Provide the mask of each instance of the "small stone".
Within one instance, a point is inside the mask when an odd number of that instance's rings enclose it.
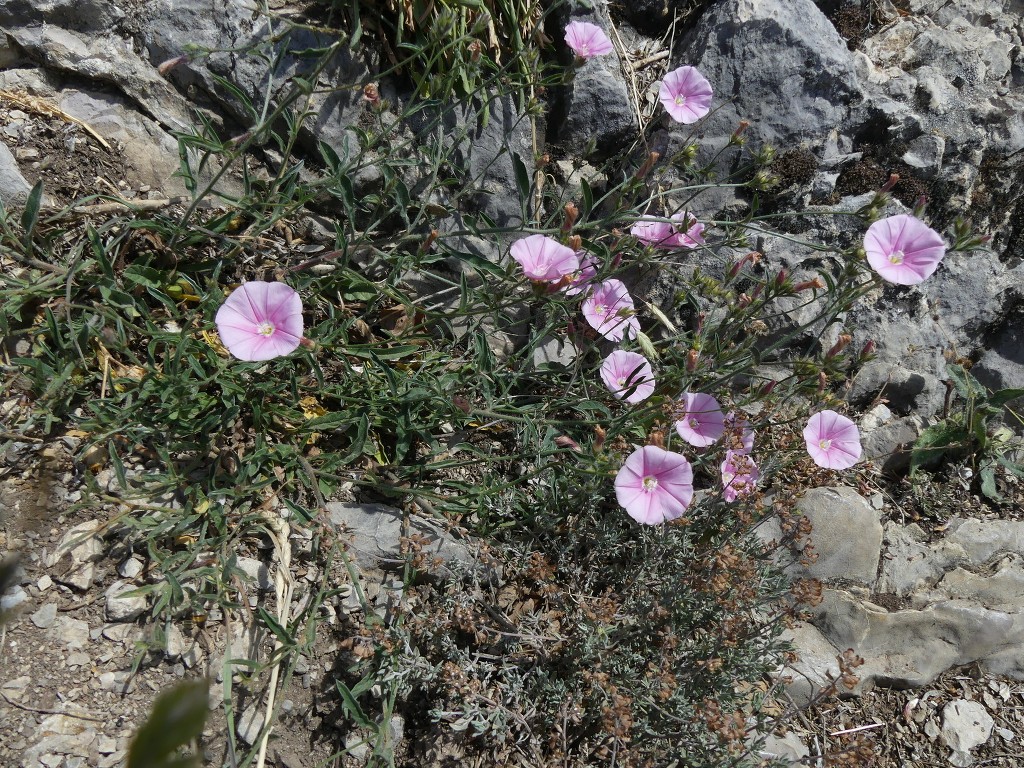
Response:
[[[119,575],[126,579],[133,579],[141,573],[143,569],[143,563],[136,557],[132,556],[120,563],[117,569]]]
[[[36,585],[40,592],[44,592],[50,588],[53,584],[52,578],[48,575],[45,574],[37,581]]]
[[[120,671],[116,672],[108,671],[101,674],[98,679],[99,685],[101,689],[122,695],[130,693],[134,690],[134,679],[130,677],[128,672]]]
[[[69,667],[86,667],[90,665],[91,661],[90,655],[83,652],[76,652],[69,655],[65,660],[65,665]]]
[[[41,629],[46,629],[53,625],[57,615],[57,604],[48,602],[31,615],[31,620],[34,625]]]
[[[89,626],[85,621],[75,619],[60,614],[46,632],[46,637],[54,642],[63,643],[67,648],[72,650],[84,648],[90,639]]]
[[[116,581],[105,591],[105,614],[108,621],[117,622],[130,622],[139,617],[149,607],[145,595],[125,596],[137,588],[122,581]]]
[[[5,613],[10,611],[28,601],[29,597],[25,590],[18,586],[9,591],[8,593],[0,597],[0,613]]]
[[[942,741],[955,752],[966,753],[987,741],[992,733],[994,722],[982,703],[958,699],[949,703],[944,707],[942,715],[943,721],[941,736]]]
[[[20,161],[26,161],[37,160],[39,157],[39,153],[38,149],[29,147],[16,148],[15,155],[16,159]]]
[[[348,754],[357,760],[361,760],[365,758],[369,750],[368,739],[356,732],[351,732],[346,736],[345,743],[345,748]]]
[[[130,625],[122,624],[107,624],[101,630],[101,635],[105,638],[112,641],[124,644],[133,642],[138,633],[138,628]]]
[[[274,583],[269,570],[265,564],[260,561],[253,558],[239,558],[237,562],[238,567],[262,590],[270,590],[274,588]]]
[[[996,727],[995,732],[1005,741],[1009,743],[1013,742],[1015,738],[1014,732],[1008,729],[1000,727]]]
[[[237,723],[237,732],[239,737],[246,743],[251,745],[256,743],[263,725],[263,716],[256,705],[252,705],[243,712]]]
[[[54,580],[83,591],[90,586],[95,576],[95,562],[103,557],[103,542],[98,533],[100,526],[99,521],[93,520],[79,524],[66,532],[53,552],[47,560],[47,567],[55,569]]]
[[[98,740],[97,749],[98,752],[105,755],[114,753],[117,749],[117,745],[116,740],[108,736],[100,736]]]

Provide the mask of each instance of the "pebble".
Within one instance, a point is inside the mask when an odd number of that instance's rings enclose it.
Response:
[[[255,743],[259,736],[263,722],[263,715],[256,705],[252,705],[243,712],[237,723],[237,732],[239,737],[246,743],[251,745]]]
[[[31,620],[34,625],[41,629],[46,629],[52,626],[57,616],[57,607],[56,603],[47,603],[40,608],[31,616]]]
[[[126,579],[133,579],[141,573],[143,569],[143,563],[136,557],[132,556],[120,563],[117,569],[119,575]]]
[[[65,660],[66,667],[86,667],[90,665],[91,661],[90,655],[83,652],[76,652],[69,655]]]
[[[948,703],[944,708],[942,715],[943,723],[941,733],[941,740],[955,752],[967,753],[986,742],[992,733],[994,721],[982,703],[962,699],[958,699]]]
[[[29,600],[29,596],[21,586],[14,588],[0,598],[0,612],[7,612],[12,610],[16,607]]]
[[[59,615],[46,633],[48,639],[58,642],[63,643],[65,647],[72,650],[83,649],[89,641],[90,635],[88,624],[84,621],[72,618],[65,615]]]
[[[145,612],[149,603],[144,595],[125,596],[135,590],[135,586],[122,581],[116,581],[105,591],[105,614],[108,621],[117,622],[129,622],[133,621]]]
[[[36,585],[40,592],[44,592],[50,588],[54,584],[52,579],[49,575],[45,574],[37,581]]]

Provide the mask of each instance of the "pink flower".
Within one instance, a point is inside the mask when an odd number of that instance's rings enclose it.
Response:
[[[675,424],[678,434],[689,443],[697,447],[705,447],[711,445],[724,435],[724,415],[717,400],[711,395],[687,392],[682,394],[682,407],[679,420]]]
[[[284,283],[274,282],[251,281],[244,284],[229,295],[216,314],[215,320],[221,340],[234,356],[244,361],[262,361],[289,354],[299,345],[303,334],[303,324],[301,300],[297,292]]]
[[[861,449],[859,430],[852,420],[831,410],[825,410],[811,416],[803,432],[808,452],[818,466],[831,469],[846,469],[853,466],[860,459]]]
[[[864,238],[864,246],[869,264],[884,280],[901,285],[912,285],[920,283],[933,273],[945,254],[946,245],[942,237],[918,219],[909,215],[897,215],[877,221],[870,226]]]
[[[608,54],[614,50],[612,43],[600,27],[593,23],[574,21],[567,24],[565,31],[565,41],[577,56],[585,60],[596,56]]]
[[[759,471],[753,459],[747,454],[729,450],[721,466],[721,470],[723,490],[723,499],[727,502],[735,501],[739,497],[749,495],[755,489],[759,476]]]
[[[693,493],[693,473],[690,464],[682,455],[670,452],[655,446],[648,445],[633,452],[626,460],[616,476],[615,485],[617,499],[631,517],[641,524],[654,525],[680,517],[691,502]]]
[[[709,113],[713,93],[711,85],[695,67],[684,66],[667,74],[660,85],[659,98],[672,118],[681,123],[692,124]]]
[[[594,286],[584,301],[582,308],[584,316],[590,325],[607,339],[618,342],[625,337],[634,336],[639,330],[639,323],[635,316],[634,304],[624,284],[619,279],[609,279]]]
[[[601,366],[601,376],[606,385],[615,397],[630,403],[637,403],[643,401],[653,393],[655,386],[653,371],[649,362],[645,357],[637,353],[620,350],[616,350],[609,354]]]
[[[737,412],[729,412],[724,419],[724,444],[728,450],[738,453],[749,454],[753,448],[755,433],[747,419]]]
[[[516,241],[511,247],[510,252],[512,256],[522,267],[529,280],[548,282],[556,282],[579,269],[579,261],[574,251],[549,237],[538,234],[534,234]]]
[[[630,231],[632,235],[645,244],[668,248],[686,248],[691,249],[706,245],[702,236],[705,226],[697,222],[693,216],[686,212],[679,212],[672,215],[668,221],[645,216],[635,222]]]
[[[598,264],[596,257],[586,251],[581,250],[576,252],[577,257],[580,265],[578,270],[570,275],[570,280],[564,289],[565,295],[573,296],[582,293],[587,290],[596,276]]]

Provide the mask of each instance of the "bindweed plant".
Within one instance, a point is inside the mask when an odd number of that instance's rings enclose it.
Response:
[[[816,274],[796,278],[749,246],[763,226],[755,206],[740,220],[697,220],[702,191],[727,183],[756,197],[769,183],[770,153],[730,143],[744,170],[735,178],[714,179],[689,145],[675,157],[625,156],[610,162],[600,185],[581,180],[576,200],[546,176],[544,158],[502,148],[481,166],[463,162],[465,148],[497,105],[523,104],[509,127],[537,138],[538,92],[565,82],[533,3],[387,4],[397,15],[380,23],[395,56],[369,81],[339,86],[326,75],[331,57],[356,41],[377,4],[353,3],[349,36],[324,45],[304,74],[275,75],[297,23],[273,18],[275,34],[249,54],[272,63],[264,99],[232,89],[252,125],[226,141],[209,121],[178,137],[189,200],[163,211],[91,209],[87,200],[57,211],[40,210],[41,188],[20,218],[0,211],[4,271],[0,329],[21,348],[4,369],[8,387],[33,404],[20,429],[48,437],[73,428],[97,499],[114,505],[118,540],[150,559],[145,593],[159,625],[242,617],[250,604],[237,553],[273,550],[277,565],[272,600],[249,615],[265,632],[262,653],[247,662],[245,679],[265,686],[266,720],[244,763],[264,760],[278,689],[319,635],[337,635],[334,692],[345,717],[330,750],[367,745],[370,765],[420,764],[427,758],[538,766],[607,764],[752,765],[771,718],[771,678],[788,649],[779,637],[809,590],[790,588],[754,527],[771,513],[782,517],[790,534],[807,533],[787,515],[798,490],[856,466],[861,456],[858,428],[831,389],[871,353],[850,351],[847,333],[828,349],[795,343],[834,329],[879,279],[911,286],[933,274],[947,250],[943,237],[914,215],[879,217],[887,190],[856,216],[867,225],[862,247],[814,246],[825,255]],[[407,536],[399,596],[373,605],[325,504],[334,499],[386,502],[472,536],[490,556],[440,572],[422,541]],[[713,83],[685,65],[665,74],[658,96],[669,118],[696,127],[714,105]],[[311,138],[318,99],[344,88],[364,95],[346,147]],[[491,166],[507,160],[519,200],[501,221],[479,193]],[[572,24],[564,35],[579,67],[613,49],[601,30]],[[289,573],[296,539],[330,582],[298,587]],[[674,300],[658,305],[634,289],[669,272],[677,279]],[[492,27],[500,45],[530,55],[474,59],[473,41]],[[412,76],[412,91],[385,100],[379,82]],[[224,705],[230,722],[237,673],[226,660]],[[344,604],[356,597],[335,625],[322,625],[320,610]],[[391,719],[404,718],[405,744],[392,735]]]

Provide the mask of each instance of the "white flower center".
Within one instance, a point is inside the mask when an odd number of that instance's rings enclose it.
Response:
[[[819,442],[819,446],[822,450],[826,451],[830,449],[832,443],[832,439],[821,439]]]
[[[686,96],[682,94],[678,94],[674,99],[674,103],[678,106],[683,106],[686,100]]]
[[[642,483],[643,490],[647,492],[651,492],[655,490],[658,485],[658,481],[656,477],[648,475],[643,478]]]
[[[700,424],[699,420],[695,417],[691,417],[689,420],[689,424],[692,429],[696,430],[700,428]]]
[[[617,380],[617,382],[620,388],[624,388],[626,386],[627,382],[626,377],[622,376],[620,376]]]
[[[264,321],[257,326],[256,330],[258,334],[266,337],[270,337],[274,333],[275,329],[273,325],[268,321]]]
[[[905,255],[903,250],[896,250],[889,256],[889,260],[891,264],[895,265],[899,265],[903,263]]]
[[[603,304],[594,304],[594,312],[599,316],[604,316],[608,308]]]

